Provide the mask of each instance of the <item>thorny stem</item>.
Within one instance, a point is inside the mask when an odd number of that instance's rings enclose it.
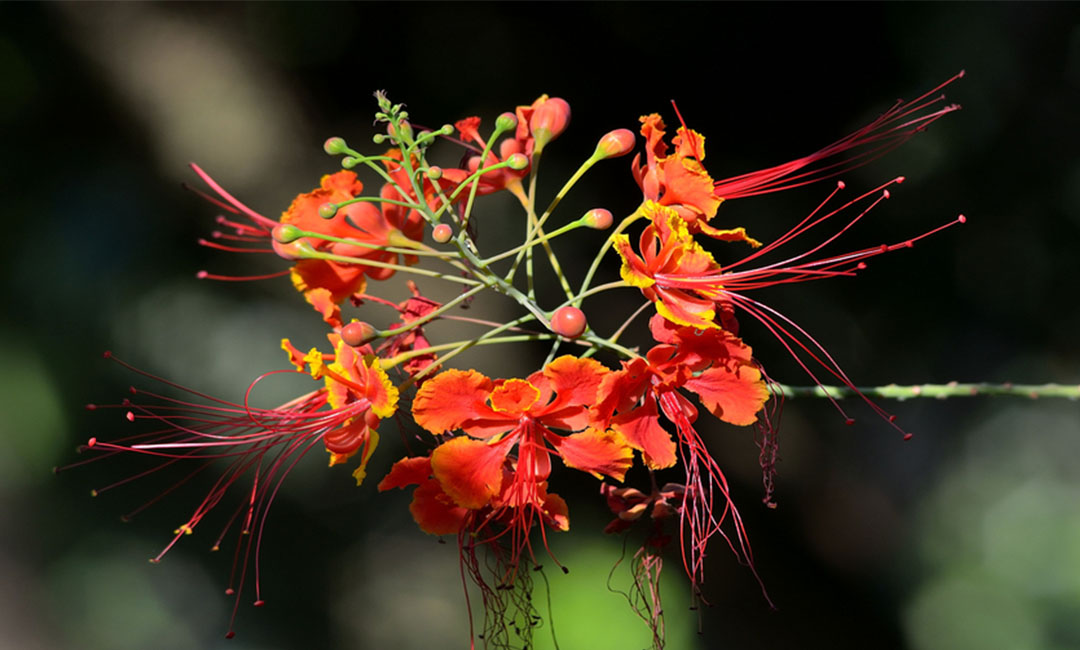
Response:
[[[914,398],[928,398],[945,399],[953,397],[968,397],[984,395],[999,395],[1025,397],[1032,399],[1047,398],[1064,398],[1074,400],[1080,399],[1080,385],[1061,385],[1056,383],[1040,384],[985,383],[968,383],[950,382],[946,384],[924,384],[900,386],[895,384],[872,387],[861,387],[856,391],[843,386],[791,386],[784,384],[774,384],[777,393],[786,398],[807,397],[830,397],[836,399],[855,397],[860,393],[866,396],[895,399],[902,401]]]

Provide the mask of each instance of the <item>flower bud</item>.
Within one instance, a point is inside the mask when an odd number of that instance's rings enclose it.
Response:
[[[602,137],[599,141],[595,150],[594,157],[598,159],[604,159],[618,157],[628,154],[632,151],[636,142],[635,136],[631,130],[623,128],[611,131]]]
[[[411,141],[413,137],[413,131],[410,123],[406,120],[401,120],[396,127],[393,123],[387,124],[387,131],[389,136],[399,142],[406,141]]]
[[[548,99],[540,104],[533,112],[529,122],[529,126],[535,141],[535,150],[540,152],[547,143],[560,135],[567,128],[570,118],[570,106],[565,100],[556,97]]]
[[[496,118],[495,124],[498,131],[502,132],[514,129],[517,125],[517,118],[512,112],[504,112]]]
[[[443,171],[441,167],[437,166],[432,166],[427,169],[426,174],[428,178],[432,180],[437,180],[443,177]]]
[[[448,224],[440,223],[433,228],[432,235],[433,240],[439,243],[445,243],[449,241],[453,234],[452,228]]]
[[[529,165],[529,161],[527,157],[520,153],[514,153],[507,159],[508,167],[513,170],[518,171],[523,170]]]
[[[377,332],[373,326],[365,322],[359,321],[353,321],[342,328],[340,333],[343,342],[353,347],[358,347],[374,339],[377,334]]]
[[[383,144],[386,140],[388,136],[381,134],[374,134],[372,137],[372,141],[376,144]]]
[[[349,156],[351,157],[346,157],[341,160],[341,166],[345,169],[351,169],[355,167],[361,161],[357,158],[353,157]]]
[[[339,137],[331,137],[326,140],[323,146],[324,150],[327,154],[334,155],[344,153],[347,145],[343,138]]]
[[[302,237],[302,231],[298,228],[290,224],[279,224],[272,229],[272,236],[275,241],[282,244],[288,244],[293,242]]]
[[[587,325],[587,321],[585,315],[579,308],[567,305],[556,310],[551,319],[550,328],[554,333],[567,338],[576,338],[583,334]]]
[[[327,202],[320,205],[317,210],[320,217],[324,219],[331,219],[336,215],[338,208],[336,204],[331,202]]]
[[[613,217],[610,211],[602,208],[594,208],[586,213],[581,220],[583,224],[590,228],[598,230],[604,230],[610,227],[613,223]]]

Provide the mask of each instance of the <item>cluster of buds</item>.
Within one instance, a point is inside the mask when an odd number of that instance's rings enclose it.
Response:
[[[556,465],[589,473],[601,481],[600,492],[616,516],[607,533],[647,527],[645,543],[636,558],[635,580],[652,595],[645,609],[656,646],[663,645],[658,590],[661,553],[672,545],[696,591],[704,579],[704,559],[710,538],[722,534],[741,561],[754,570],[749,540],[721,468],[698,429],[700,409],[733,426],[756,428],[769,505],[776,457],[776,427],[782,393],[739,333],[737,317],[747,313],[773,334],[819,387],[826,378],[858,392],[828,352],[795,322],[752,296],[766,286],[856,274],[872,257],[902,248],[954,222],[908,240],[836,255],[818,253],[885,199],[902,177],[843,201],[841,181],[814,211],[782,236],[766,244],[717,217],[723,202],[830,178],[880,155],[959,107],[943,104],[939,90],[962,74],[911,102],[900,102],[864,128],[815,154],[765,170],[717,181],[705,170],[705,137],[682,124],[670,140],[660,114],[643,116],[638,130],[645,144],[630,166],[642,200],[636,209],[616,224],[610,211],[599,207],[571,220],[556,216],[562,199],[594,164],[633,153],[639,138],[624,127],[601,136],[593,153],[551,199],[545,211],[536,210],[541,154],[569,127],[570,105],[548,95],[499,115],[488,133],[477,116],[435,129],[415,127],[403,107],[377,92],[380,153],[365,154],[334,136],[323,147],[342,167],[322,177],[316,189],[298,195],[276,221],[246,206],[193,164],[210,191],[201,195],[224,211],[207,246],[224,250],[272,250],[289,265],[279,273],[242,279],[286,276],[327,326],[328,348],[305,351],[282,339],[290,368],[316,382],[311,391],[272,410],[221,400],[129,368],[185,394],[178,396],[139,389],[117,406],[129,421],[148,423],[148,430],[111,440],[89,439],[83,451],[140,454],[156,464],[97,493],[178,464],[223,470],[161,555],[202,523],[232,492],[237,499],[213,548],[237,530],[235,560],[229,592],[239,599],[251,582],[260,607],[259,558],[268,512],[286,475],[312,449],[325,449],[331,466],[348,465],[360,486],[385,424],[407,402],[425,443],[421,452],[399,459],[377,485],[379,492],[412,487],[411,514],[426,534],[456,536],[464,570],[480,588],[487,615],[483,639],[495,645],[510,643],[507,620],[535,620],[532,612],[506,611],[525,601],[503,595],[529,586],[528,570],[548,548],[547,533],[569,529],[569,506],[552,488],[557,486]],[[453,358],[474,346],[521,345],[544,341],[551,348],[546,363],[517,377],[492,378],[475,369],[451,367]],[[524,240],[510,250],[483,254],[474,235],[484,212],[479,197],[505,191],[521,202]],[[588,272],[573,282],[558,260],[557,239],[606,230]],[[621,290],[636,304],[612,333],[591,329],[583,305],[591,296]],[[458,310],[483,291],[504,296],[520,306],[520,316],[503,323],[462,316]],[[536,260],[547,260],[565,298],[560,304],[540,305],[534,285]],[[645,328],[654,342],[647,350],[622,346],[619,338],[643,313],[654,311]],[[458,168],[430,165],[428,151],[438,143],[465,150]],[[596,286],[592,279],[611,251],[621,259],[621,280]],[[839,224],[800,253],[771,255],[797,238]],[[425,296],[420,284],[455,283],[461,291],[444,303]],[[409,295],[392,296],[384,281],[398,273],[410,274]],[[637,461],[651,484],[643,490],[622,484]],[[708,245],[748,250],[732,263],[719,263]],[[659,488],[655,473],[678,467],[682,473]],[[894,417],[866,398],[872,409],[902,432]],[[378,180],[377,192],[368,191],[357,170]],[[464,339],[442,336],[475,327]]]

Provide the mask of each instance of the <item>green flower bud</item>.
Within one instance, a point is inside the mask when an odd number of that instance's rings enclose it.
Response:
[[[345,152],[347,145],[343,138],[339,137],[331,137],[326,140],[323,146],[324,150],[327,154],[334,155],[341,154]]]

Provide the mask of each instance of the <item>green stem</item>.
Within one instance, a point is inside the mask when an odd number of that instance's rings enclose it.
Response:
[[[470,298],[487,287],[481,284],[463,293],[432,311],[419,318],[408,322],[397,328],[378,332],[378,338],[387,338],[410,331],[440,316],[462,302]]]
[[[493,338],[502,332],[517,326],[534,318],[532,315],[526,315],[495,328],[474,339],[460,343],[448,353],[436,359],[430,366],[419,373],[403,382],[398,388],[403,391],[428,374],[442,364],[475,345],[480,344],[484,341]]]
[[[1080,385],[1062,385],[1054,383],[1043,384],[981,383],[965,383],[952,382],[945,384],[925,384],[901,386],[894,384],[870,387],[861,387],[857,390],[865,396],[901,400],[916,398],[929,398],[944,399],[954,397],[966,397],[986,395],[1000,395],[1026,397],[1031,399],[1046,398],[1065,398],[1073,400],[1080,399]],[[837,399],[856,397],[857,393],[852,389],[842,386],[791,386],[783,384],[773,384],[774,390],[786,398],[805,397],[830,397]]]
[[[299,249],[300,253],[299,257],[303,259],[320,259],[364,266],[392,269],[398,271],[446,280],[472,286],[485,286],[482,282],[472,279],[414,267],[354,257],[333,254],[314,250],[309,247]]]
[[[452,251],[440,251],[417,242],[415,246],[401,247],[386,246],[347,238],[342,238],[313,231],[298,230],[298,237],[304,237],[357,246],[374,250],[378,250],[396,254],[450,258],[460,257],[457,253]],[[405,244],[404,239],[399,242]]]
[[[583,298],[588,295],[587,290],[603,258],[611,247],[617,236],[634,222],[643,216],[640,208],[621,221],[618,225],[611,233],[597,254],[584,279],[578,295],[573,301],[574,306],[580,307]]]
[[[457,342],[440,344],[418,349],[406,351],[386,360],[380,360],[380,365],[383,369],[387,369],[413,358],[438,351],[454,349],[471,341],[459,341]],[[477,345],[482,345],[554,339],[558,335],[552,334],[533,333],[529,334],[489,338],[478,341]]]
[[[487,265],[514,255],[520,255],[524,250],[526,246],[534,246],[540,243],[547,241],[584,225],[580,219],[564,226],[554,231],[545,234],[541,237],[534,239],[519,246],[508,250],[482,261]]]

